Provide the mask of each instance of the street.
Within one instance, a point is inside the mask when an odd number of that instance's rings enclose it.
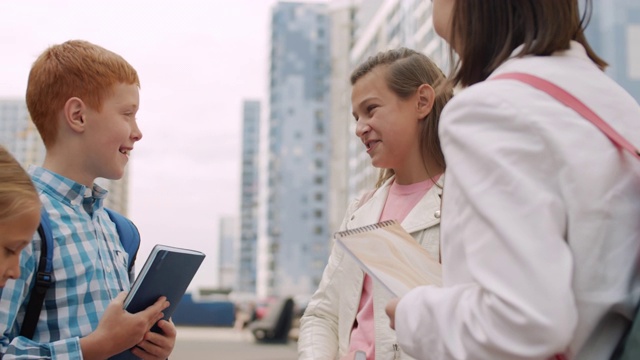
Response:
[[[291,341],[287,344],[261,344],[255,342],[252,334],[246,330],[239,331],[232,328],[194,327],[177,327],[177,338],[173,353],[170,357],[171,360],[215,360],[219,359],[246,360],[292,360],[297,359],[297,343]]]

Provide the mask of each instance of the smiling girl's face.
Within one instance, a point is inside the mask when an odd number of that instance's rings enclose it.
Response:
[[[352,101],[353,115],[357,123],[356,128],[356,134],[364,145],[374,167],[393,169],[398,177],[402,177],[406,173],[410,173],[413,168],[423,169],[420,142],[420,133],[419,128],[420,116],[417,112],[418,95],[412,96],[407,99],[402,99],[387,86],[386,77],[388,66],[380,65],[361,77],[354,85],[352,91]]]

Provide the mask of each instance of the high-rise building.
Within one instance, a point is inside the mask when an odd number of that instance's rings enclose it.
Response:
[[[266,187],[267,191],[264,234],[259,237],[257,292],[259,296],[277,295],[310,294],[317,288],[328,256],[327,240],[330,236],[327,217],[330,167],[330,90],[331,68],[330,46],[331,32],[329,9],[326,3],[304,3],[280,2],[272,9],[269,104],[268,131],[268,157]]]
[[[410,48],[425,54],[444,70],[448,69],[448,48],[445,43],[435,32],[431,18],[432,8],[432,2],[421,0],[361,0],[358,5],[355,20],[355,42],[349,55],[352,69],[369,57],[381,51],[402,47]],[[371,161],[360,140],[354,136],[350,136],[348,140],[349,172],[350,176],[348,189],[349,199],[358,196],[365,190],[372,188],[378,175],[378,170],[371,166]],[[355,134],[355,122],[351,121],[349,134]],[[352,113],[349,107],[348,114]]]
[[[234,216],[221,217],[219,224],[218,263],[218,288],[223,289],[234,289],[236,282],[236,268],[237,264],[236,257],[237,252],[236,251],[239,238],[239,229],[238,218]]]
[[[40,165],[44,162],[45,149],[39,134],[30,118],[25,101],[21,99],[0,99],[0,144],[6,148],[25,168],[29,165],[34,164]]]
[[[0,144],[8,149],[15,158],[26,168],[30,165],[42,165],[45,158],[45,147],[37,130],[30,118],[26,103],[23,99],[0,99]],[[101,186],[109,190],[109,194],[106,199],[105,206],[121,213],[126,216],[127,212],[128,198],[128,176],[125,172],[125,176],[119,180],[96,179],[96,182]]]
[[[258,226],[259,167],[260,131],[261,107],[259,101],[244,101],[243,106],[242,151],[241,176],[240,227],[240,236],[237,260],[237,277],[234,289],[244,293],[256,293],[256,273]]]
[[[331,124],[330,175],[329,208],[328,212],[329,222],[329,228],[332,233],[338,231],[350,200],[348,189],[348,180],[351,175],[349,167],[348,149],[349,139],[356,136],[350,130],[350,126],[354,119],[351,113],[351,93],[350,74],[352,70],[349,55],[355,42],[355,20],[358,0],[334,0],[328,5],[331,19],[331,43],[330,47],[331,57],[331,107],[329,120]],[[328,247],[331,243],[331,236],[327,241]]]
[[[593,11],[586,32],[587,39],[597,54],[610,64],[605,72],[627,90],[640,103],[640,3],[636,0],[600,0],[593,2]]]

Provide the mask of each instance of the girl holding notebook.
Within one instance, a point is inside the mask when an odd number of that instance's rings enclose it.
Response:
[[[442,211],[442,259],[444,279],[442,288],[430,286],[417,287],[387,308],[394,321],[401,348],[413,356],[428,359],[609,359],[634,315],[640,294],[640,161],[587,118],[563,102],[567,97],[559,92],[546,93],[553,85],[564,89],[635,146],[640,146],[640,106],[629,94],[602,71],[607,64],[592,51],[584,35],[585,19],[576,0],[433,0],[433,22],[435,29],[459,56],[450,82],[463,88],[445,108],[440,125],[442,148],[448,164]],[[587,1],[586,15],[592,2]]]
[[[440,257],[439,229],[441,185],[445,164],[438,138],[438,120],[442,109],[451,96],[450,90],[435,94],[434,87],[445,81],[444,76],[438,67],[424,55],[409,49],[402,48],[379,53],[358,66],[351,75],[353,116],[356,122],[356,136],[363,142],[363,149],[370,155],[373,166],[382,169],[376,188],[351,204],[346,214],[340,230],[352,229],[386,220],[397,220],[435,260]],[[302,319],[299,340],[299,359],[353,359],[357,351],[365,351],[367,359],[410,359],[400,352],[394,331],[390,327],[383,308],[392,296],[362,271],[355,261],[335,244],[318,289],[312,298]]]

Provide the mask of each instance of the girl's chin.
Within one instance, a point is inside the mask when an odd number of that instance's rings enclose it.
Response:
[[[381,169],[384,168],[388,168],[388,166],[384,166],[384,164],[383,164],[378,161],[372,160],[372,163],[371,163],[373,167]]]

